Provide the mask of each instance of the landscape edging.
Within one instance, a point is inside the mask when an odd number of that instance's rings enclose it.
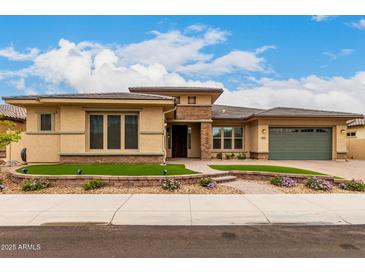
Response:
[[[199,174],[155,176],[126,176],[96,175],[38,175],[18,173],[15,169],[6,171],[7,178],[13,182],[19,184],[26,179],[41,179],[49,181],[52,185],[73,186],[79,186],[91,180],[96,179],[104,180],[105,185],[129,187],[140,187],[157,186],[161,185],[162,181],[166,179],[174,179],[179,181],[183,184],[192,184],[197,183],[201,178],[211,177],[213,178],[225,176],[235,176],[239,179],[250,180],[257,180],[270,181],[272,177],[279,176],[293,178],[299,183],[305,183],[306,179],[315,175],[290,174],[252,171],[233,171],[219,172],[211,174]],[[333,183],[338,183],[333,177],[320,175],[316,176],[317,177],[323,178]]]

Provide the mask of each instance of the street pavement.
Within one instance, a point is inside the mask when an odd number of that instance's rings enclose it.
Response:
[[[237,258],[248,257],[259,258],[263,257],[280,258],[284,257],[293,258],[307,257],[311,258],[324,257],[365,257],[365,225],[307,226],[289,225],[223,226],[111,226],[86,225],[84,226],[66,226],[0,227],[0,240],[1,244],[0,257],[69,257],[73,258],[88,257],[101,257],[144,258],[148,257],[159,258],[211,258],[232,257]]]
[[[74,194],[62,195],[28,194],[24,195],[0,195],[0,226],[59,226],[93,224],[98,225],[131,225],[192,226],[207,225],[211,226],[242,225],[264,225],[281,224],[304,225],[338,225],[365,224],[365,194],[359,194],[254,194],[217,194],[211,195],[189,194],[128,194],[78,195]]]

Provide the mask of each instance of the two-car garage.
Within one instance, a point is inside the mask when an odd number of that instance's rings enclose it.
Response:
[[[307,127],[303,128],[285,127],[269,127],[269,159],[274,160],[332,160],[332,128],[328,127]]]

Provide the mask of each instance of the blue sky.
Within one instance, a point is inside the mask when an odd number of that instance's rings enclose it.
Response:
[[[128,86],[143,85],[199,85],[224,87],[226,91],[219,103],[260,107],[287,106],[365,112],[365,20],[360,16],[315,17],[308,16],[0,16],[0,95],[37,94],[60,92],[126,91]]]

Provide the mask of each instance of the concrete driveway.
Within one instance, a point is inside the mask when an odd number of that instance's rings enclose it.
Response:
[[[365,224],[365,194],[304,194],[300,195],[278,194],[274,195],[270,194],[231,194],[227,195],[215,194],[202,195],[190,194],[117,194],[89,195],[85,194],[63,195],[40,194],[18,195],[0,195],[0,226],[22,226],[92,224],[107,225],[241,225],[268,224],[329,224],[333,225],[344,224]]]
[[[308,160],[255,160],[251,159],[241,160],[219,160],[215,159],[208,161],[198,160],[194,160],[181,159],[177,160],[173,160],[172,163],[184,163],[187,168],[197,171],[207,173],[215,173],[218,171],[210,169],[207,165],[218,164],[225,164],[230,165],[230,164],[253,165],[273,165],[293,167],[313,170],[330,175],[338,176],[343,178],[350,179],[360,179],[365,180],[365,160],[332,161]]]

